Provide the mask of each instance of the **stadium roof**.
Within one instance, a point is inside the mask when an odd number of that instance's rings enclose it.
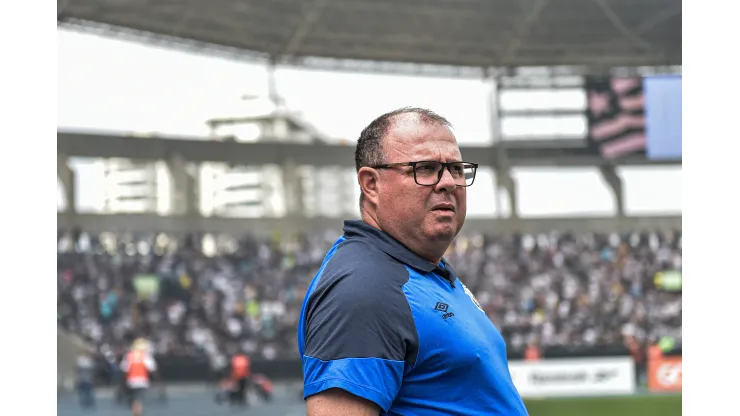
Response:
[[[182,46],[275,60],[279,63],[311,66],[319,59],[393,62],[471,67],[574,66],[599,67],[662,66],[681,65],[682,56],[682,6],[679,0],[231,0],[57,0],[60,26],[89,30],[136,38],[173,47]]]

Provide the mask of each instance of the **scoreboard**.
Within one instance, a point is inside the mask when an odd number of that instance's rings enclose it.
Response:
[[[588,133],[588,142],[606,159],[615,159],[634,154],[644,154],[652,160],[681,159],[682,96],[681,83],[682,79],[680,75],[667,75],[665,76],[633,77],[591,77],[586,80]]]

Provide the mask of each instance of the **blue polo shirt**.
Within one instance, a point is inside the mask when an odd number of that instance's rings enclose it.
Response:
[[[438,266],[419,257],[389,235],[360,221],[345,221],[343,236],[338,239],[326,256],[320,269],[309,286],[303,305],[298,326],[298,344],[303,366],[304,398],[334,387],[379,404],[382,415],[527,415],[527,411],[512,381],[508,368],[504,339],[444,259]]]

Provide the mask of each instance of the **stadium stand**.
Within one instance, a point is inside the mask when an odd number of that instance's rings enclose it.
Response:
[[[265,360],[298,356],[295,335],[300,307],[306,288],[338,231],[327,231],[324,235],[269,240],[246,237],[213,247],[192,236],[182,242],[169,241],[161,234],[120,242],[111,248],[95,236],[78,235],[73,245],[70,238],[60,238],[58,254],[58,324],[97,345],[102,351],[122,352],[136,336],[151,338],[158,356],[207,356],[210,361],[219,360],[240,347]],[[656,287],[656,275],[681,270],[681,232],[669,231],[618,235],[554,233],[537,235],[466,235],[459,237],[446,256],[491,319],[504,333],[511,354],[522,355],[526,347],[565,348],[623,345],[628,338],[643,346],[665,337],[681,340],[681,294]]]

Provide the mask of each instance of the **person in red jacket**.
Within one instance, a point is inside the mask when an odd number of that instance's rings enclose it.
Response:
[[[248,405],[248,400],[247,389],[248,389],[251,376],[251,363],[249,357],[241,351],[232,357],[231,364],[231,377],[232,387],[231,404]]]
[[[150,379],[152,375],[157,369],[156,363],[150,353],[149,350],[148,342],[142,339],[137,339],[133,344],[131,349],[126,355],[120,365],[126,381],[130,396],[132,416],[141,416],[143,412],[143,397],[150,384]]]

